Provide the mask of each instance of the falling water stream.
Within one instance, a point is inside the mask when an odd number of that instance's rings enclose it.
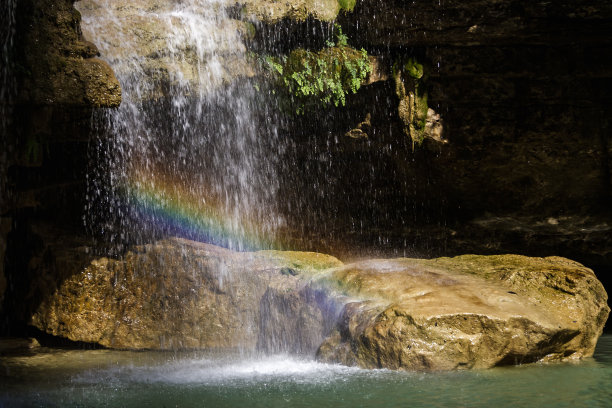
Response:
[[[89,153],[90,165],[87,177],[87,204],[85,221],[93,234],[120,251],[127,245],[152,242],[158,238],[175,235],[240,250],[276,247],[278,232],[286,225],[279,209],[279,161],[286,146],[278,128],[279,119],[272,104],[247,80],[254,74],[240,33],[245,27],[227,15],[228,0],[134,0],[128,3],[109,0],[80,0],[74,5],[82,14],[83,35],[98,46],[102,58],[110,64],[122,87],[122,106],[93,114],[94,136]],[[605,407],[612,399],[612,340],[608,334],[601,338],[595,357],[579,364],[563,363],[440,373],[399,372],[386,370],[369,370],[315,362],[311,356],[241,354],[206,352],[136,352],[109,350],[69,350],[41,348],[0,355],[0,407],[7,406],[262,406],[417,406],[439,407],[446,406],[503,407],[530,406]],[[11,89],[5,63],[2,74],[2,93]],[[14,1],[4,1],[2,11],[7,10],[10,24]],[[12,39],[10,30],[2,41],[4,56]],[[285,352],[288,348],[271,343],[272,352]],[[7,127],[3,103],[1,131]]]
[[[272,115],[268,112],[265,100],[245,78],[252,74],[240,33],[241,23],[227,17],[225,0],[188,0],[177,2],[142,0],[127,3],[108,0],[82,0],[75,5],[83,15],[82,25],[85,37],[99,46],[102,57],[110,63],[121,84],[123,101],[119,109],[100,113],[94,120],[98,134],[97,142],[90,153],[92,166],[88,175],[88,224],[100,235],[115,243],[146,242],[163,235],[177,235],[221,245],[238,250],[271,246],[275,231],[282,223],[275,206],[278,185],[275,161],[282,149]]]

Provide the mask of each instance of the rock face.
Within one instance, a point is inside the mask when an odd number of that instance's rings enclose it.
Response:
[[[564,258],[530,258],[518,256],[467,256],[429,260],[406,259],[365,261],[345,266],[334,257],[313,253],[267,251],[239,253],[178,238],[136,248],[120,260],[104,258],[95,259],[84,269],[65,280],[52,295],[42,302],[31,318],[31,324],[49,334],[115,348],[140,349],[218,349],[237,348],[247,351],[288,352],[317,355],[320,360],[372,368],[409,369],[443,369],[491,367],[498,365],[579,358],[591,355],[608,315],[607,295],[591,270]]]
[[[73,340],[99,344],[108,347],[124,349],[197,349],[202,348],[254,350],[260,344],[258,348],[312,353],[323,339],[325,318],[319,305],[301,301],[298,282],[317,271],[342,265],[336,258],[320,254],[266,251],[251,253],[238,253],[210,245],[176,239],[136,248],[120,260],[102,258],[93,260],[84,270],[65,280],[54,294],[41,304],[30,321],[34,326],[48,333]]]
[[[367,0],[358,1],[353,12],[339,15],[338,20],[353,45],[388,58],[388,64],[412,56],[425,66],[428,77],[421,86],[428,94],[427,104],[441,117],[444,144],[429,138],[412,152],[409,138],[403,136],[406,120],[398,120],[398,102],[392,82],[364,87],[347,105],[349,111],[305,119],[296,126],[300,145],[287,161],[308,163],[297,179],[299,195],[288,208],[303,208],[302,217],[320,217],[313,223],[337,231],[338,245],[325,251],[333,251],[356,236],[369,248],[381,241],[388,243],[389,252],[402,248],[430,256],[466,253],[521,253],[527,255],[563,255],[593,267],[605,284],[612,283],[609,233],[612,222],[612,143],[610,127],[611,108],[609,89],[612,82],[611,37],[612,10],[608,3],[571,1],[547,2],[473,0],[434,2],[402,2]],[[341,137],[370,115],[368,141]],[[311,154],[325,149],[328,155]]]
[[[282,19],[288,19],[300,21],[304,20],[309,17],[319,20],[326,21],[334,20],[342,8],[338,0],[302,0],[280,1],[258,0],[243,0],[238,2],[243,5],[245,16],[270,23],[277,22]]]
[[[87,107],[115,107],[121,103],[121,90],[118,82],[108,64],[97,58],[98,51],[95,45],[83,40],[80,30],[80,14],[74,9],[70,0],[53,0],[35,1],[28,0],[19,2],[17,10],[17,55],[21,70],[19,90],[16,102],[40,105],[57,105]]]
[[[7,314],[0,324],[0,332],[11,334],[7,321],[13,321],[20,313],[21,307],[12,307],[30,292],[27,281],[29,274],[26,266],[37,245],[29,232],[38,219],[45,218],[52,224],[73,229],[72,234],[82,228],[76,220],[83,207],[85,176],[87,165],[87,145],[91,135],[92,110],[96,108],[115,108],[121,103],[121,89],[118,81],[108,64],[97,57],[99,53],[95,45],[83,39],[80,27],[81,15],[74,9],[72,0],[10,0],[2,2],[2,25],[0,32],[3,43],[1,62],[2,79],[0,95],[0,228],[0,313]],[[42,216],[32,216],[33,212]]]
[[[156,0],[136,0],[129,3],[104,0],[80,0],[75,5],[83,16],[83,33],[86,38],[96,42],[106,60],[110,61],[116,73],[127,86],[139,86],[142,99],[159,98],[168,92],[167,86],[180,84],[194,88],[189,92],[208,92],[239,78],[253,76],[253,69],[245,56],[246,50],[239,34],[247,35],[245,22],[225,18],[221,4],[192,1],[179,3]],[[143,82],[135,85],[129,82]]]
[[[418,1],[413,3],[395,2],[379,0],[363,0],[357,2],[354,12],[343,16],[340,21],[353,21],[359,25],[359,41],[380,45],[393,46],[410,45],[446,45],[451,44],[472,46],[487,43],[506,44],[510,42],[519,43],[548,43],[552,41],[572,42],[576,40],[576,31],[591,32],[596,42],[597,34],[609,33],[608,20],[612,14],[612,5],[592,0],[588,1],[566,0],[555,2],[533,2],[526,0],[503,2],[492,0],[472,0],[436,2]]]
[[[389,2],[365,0],[356,3],[353,13],[340,13],[338,18],[353,47],[363,47],[386,63],[385,72],[397,58],[416,56],[428,69],[428,103],[440,117],[428,114],[428,126],[444,122],[444,145],[429,139],[413,152],[404,135],[397,108],[399,103],[391,79],[363,87],[344,109],[288,122],[287,137],[298,146],[288,149],[280,187],[293,230],[334,240],[350,247],[384,245],[389,252],[410,250],[431,255],[472,252],[485,253],[519,252],[536,255],[562,254],[601,269],[600,280],[612,282],[612,212],[612,146],[610,85],[612,81],[612,8],[608,2],[567,0],[548,2],[478,0],[433,2]],[[65,107],[116,106],[120,101],[118,82],[97,56],[97,48],[83,39],[79,27],[79,17],[70,0],[19,0],[14,50],[20,90],[13,100],[22,105],[15,113],[4,165],[8,179],[0,193],[0,291],[13,299],[4,312],[32,293],[24,272],[42,253],[33,258],[41,241],[54,243],[53,237],[29,233],[40,222],[70,228],[69,234],[80,233],[91,111],[75,113]],[[147,20],[139,17],[139,6],[163,14],[169,2],[149,0],[113,2],[82,0],[85,18],[104,12],[104,7],[122,8],[123,16],[132,20],[132,38],[140,57],[147,58],[152,80],[168,79],[168,72],[178,72],[188,80],[193,73],[193,49],[177,46],[174,61],[169,56],[162,27],[168,19]],[[298,1],[284,2],[246,1],[241,17],[255,16],[280,26],[270,28],[261,46],[285,50],[296,45],[316,48],[324,43],[327,24],[305,22],[296,36],[287,27],[308,16],[327,21],[339,11],[335,1]],[[301,297],[272,298],[269,291],[265,307],[293,306]],[[220,68],[251,74],[227,52]],[[281,346],[260,334],[248,340],[273,349]],[[292,332],[292,323],[279,321],[264,330]],[[226,31],[248,31],[244,22],[230,21]],[[109,24],[106,37],[110,44],[122,42]],[[330,341],[327,346],[335,354],[340,347]],[[18,279],[23,291],[11,291]],[[330,249],[340,252],[343,248],[332,244]],[[292,313],[302,315],[298,307]]]
[[[487,256],[466,255],[457,257],[428,260],[404,259],[360,262],[334,271],[329,278],[337,290],[358,301],[349,301],[344,308],[335,331],[321,346],[317,354],[320,359],[371,368],[382,367],[396,369],[438,369],[483,368],[501,365],[580,358],[592,354],[609,312],[606,293],[590,269],[563,258],[529,258],[515,255]]]

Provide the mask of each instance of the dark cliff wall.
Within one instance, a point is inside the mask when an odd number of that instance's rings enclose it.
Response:
[[[359,0],[353,12],[337,17],[352,45],[379,57],[389,72],[394,62],[412,56],[426,65],[429,105],[442,118],[444,142],[429,139],[415,148],[402,129],[394,83],[391,79],[368,85],[347,100],[347,108],[329,109],[287,120],[282,130],[289,140],[282,170],[281,197],[289,223],[288,240],[294,249],[314,249],[350,257],[363,257],[368,251],[387,256],[417,255],[432,256],[472,252],[568,256],[594,268],[609,289],[612,272],[612,99],[612,5],[605,2],[568,0],[549,2],[472,0],[468,1],[395,1]],[[6,255],[2,261],[6,284],[0,278],[0,298],[4,295],[2,332],[20,327],[33,304],[56,285],[55,259],[65,250],[85,243],[82,219],[92,108],[117,106],[121,91],[109,67],[96,58],[96,47],[82,39],[78,15],[70,0],[19,0],[16,11],[12,72],[16,84],[10,107],[12,121],[3,136],[8,154],[3,161],[0,235]],[[288,49],[297,44],[319,46],[330,32],[322,25],[284,21],[260,31],[271,35],[264,46]],[[368,138],[353,139],[346,133],[360,126]]]
[[[433,256],[463,253],[519,253],[538,256],[557,255],[573,258],[595,269],[608,288],[612,284],[612,123],[612,5],[604,2],[456,1],[416,1],[412,2],[360,0],[352,13],[341,13],[338,19],[352,46],[363,47],[386,62],[389,72],[394,62],[413,56],[427,66],[429,106],[442,116],[444,143],[428,140],[413,150],[411,141],[404,135],[397,111],[398,102],[392,80],[367,86],[349,99],[347,109],[317,112],[316,117],[297,118],[292,129],[296,142],[286,160],[287,187],[283,194],[295,232],[311,239],[311,248],[358,257],[369,251],[387,255],[411,255]],[[282,28],[294,42],[299,42],[316,24]],[[344,134],[369,117],[367,139],[352,139]]]
[[[423,253],[466,252],[525,252],[540,255],[558,253],[595,265],[610,265],[612,261],[610,234],[612,227],[611,150],[612,76],[612,7],[600,2],[540,2],[446,1],[386,2],[367,0],[358,3],[353,13],[341,14],[339,20],[352,43],[386,59],[388,64],[411,55],[425,63],[429,74],[426,84],[429,94],[429,106],[442,116],[444,144],[429,140],[413,150],[397,119],[397,101],[392,83],[369,85],[349,101],[351,112],[333,112],[317,129],[299,124],[304,149],[296,148],[296,156],[318,170],[322,183],[307,182],[311,169],[301,175],[305,185],[327,186],[332,195],[313,191],[300,197],[318,196],[311,208],[326,204],[331,216],[318,221],[338,230],[350,228],[359,236],[360,225],[371,225],[365,235],[373,235],[370,243],[389,241],[389,250],[406,241],[408,248]],[[368,113],[372,118],[368,141],[352,140],[343,134],[363,120]],[[327,155],[308,155],[308,151],[322,152],[328,145]]]
[[[0,285],[0,329],[6,333],[14,321],[22,321],[31,302],[40,297],[39,287],[53,288],[53,279],[43,265],[52,262],[53,255],[48,246],[77,246],[71,237],[83,235],[82,214],[87,163],[87,143],[89,139],[92,109],[118,106],[121,100],[121,89],[109,65],[97,58],[98,50],[94,45],[83,40],[80,29],[80,16],[70,0],[19,0],[6,2],[3,6],[12,16],[10,23],[3,26],[3,38],[11,32],[11,40],[6,42],[3,75],[3,98],[2,157],[1,161],[0,227],[0,274],[4,285]]]

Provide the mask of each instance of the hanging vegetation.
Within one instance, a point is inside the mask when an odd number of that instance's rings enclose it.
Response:
[[[422,64],[410,57],[406,62],[396,62],[393,67],[393,76],[395,83],[396,94],[400,101],[398,107],[398,113],[404,125],[404,133],[411,138],[413,145],[413,149],[415,144],[420,145],[423,141],[425,137],[428,111],[428,96],[424,85],[425,79],[425,70]]]
[[[328,40],[326,47],[317,52],[303,49],[293,50],[288,56],[276,57],[267,56],[263,58],[264,65],[274,76],[279,88],[286,92],[295,113],[302,114],[310,108],[332,106],[344,106],[346,102],[346,95],[350,93],[356,93],[372,69],[368,55],[365,49],[357,50],[348,45],[348,39],[339,25],[336,25],[337,34],[335,43]]]

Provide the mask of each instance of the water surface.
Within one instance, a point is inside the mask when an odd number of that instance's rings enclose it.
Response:
[[[102,407],[109,406],[136,407],[146,406],[167,407],[285,407],[408,407],[612,407],[612,335],[605,335],[600,339],[595,356],[575,363],[538,364],[482,370],[428,373],[400,372],[385,370],[368,370],[321,363],[289,356],[248,357],[226,356],[196,353],[136,352],[101,350],[56,350],[42,348],[27,355],[3,356],[0,363],[0,406],[43,406],[47,407],[72,406]]]

